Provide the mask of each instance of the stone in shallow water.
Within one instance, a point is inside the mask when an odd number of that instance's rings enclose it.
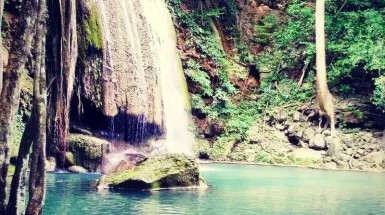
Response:
[[[95,172],[99,170],[99,166],[102,162],[103,155],[107,152],[109,144],[108,140],[100,139],[95,137],[79,134],[70,134],[67,139],[67,143],[69,147],[70,152],[72,152],[74,159],[75,164],[82,166],[92,172]]]
[[[68,168],[69,172],[76,173],[87,173],[88,171],[84,168],[80,166],[72,166]]]
[[[145,190],[162,189],[195,187],[206,186],[201,178],[200,179],[198,165],[195,160],[183,155],[177,155],[173,154],[171,155],[159,155],[148,158],[141,163],[136,168],[104,176],[99,180],[97,185],[99,189],[108,188],[120,188],[134,190]]]
[[[53,157],[48,157],[46,161],[45,160],[46,166],[45,164],[46,170],[46,171],[50,172],[54,172],[56,169],[56,159]]]

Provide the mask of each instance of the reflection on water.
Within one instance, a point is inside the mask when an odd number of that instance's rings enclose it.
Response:
[[[214,186],[207,190],[171,191],[152,192],[102,191],[96,191],[93,187],[94,180],[101,176],[95,175],[54,174],[48,176],[47,187],[48,193],[44,210],[44,214],[209,214],[340,214],[385,214],[385,174],[377,173],[342,172],[313,170],[309,169],[273,167],[211,164],[201,165],[201,171],[207,182]]]

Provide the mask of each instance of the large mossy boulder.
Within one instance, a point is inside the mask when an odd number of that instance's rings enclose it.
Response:
[[[81,134],[70,134],[67,139],[67,143],[69,147],[69,151],[73,154],[74,159],[74,163],[70,163],[73,165],[81,166],[92,172],[100,171],[100,165],[103,159],[103,155],[108,152],[109,142],[105,140],[90,136]]]
[[[98,181],[98,189],[109,188],[118,188],[134,190],[154,190],[159,189],[182,188],[201,187],[205,185],[199,174],[198,164],[193,159],[183,155],[171,154],[173,155],[160,155],[149,157],[132,170],[128,170],[104,176]]]

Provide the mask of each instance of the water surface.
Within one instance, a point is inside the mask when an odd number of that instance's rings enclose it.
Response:
[[[342,172],[280,167],[232,165],[222,164],[205,164],[201,166],[201,171],[207,182],[214,186],[207,190],[181,191],[141,192],[117,191],[96,191],[93,187],[94,180],[100,177],[99,175],[53,174],[48,175],[46,204],[44,208],[44,214],[147,214],[201,214],[210,215],[217,214],[221,215],[226,214],[371,214],[385,214],[385,173]]]

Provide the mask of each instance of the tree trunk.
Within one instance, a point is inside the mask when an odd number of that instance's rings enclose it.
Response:
[[[11,186],[10,195],[7,208],[8,215],[23,215],[25,212],[25,190],[27,183],[27,176],[29,161],[30,149],[36,133],[37,133],[36,124],[36,108],[34,107],[32,111],[31,117],[25,130],[23,134],[18,155],[16,163],[16,167],[14,175],[12,181]]]
[[[17,25],[17,29],[15,35],[11,48],[10,62],[7,68],[7,72],[4,75],[4,83],[0,98],[0,176],[0,214],[5,214],[6,208],[6,180],[10,157],[10,147],[13,142],[13,130],[16,119],[16,114],[18,110],[21,88],[20,83],[20,79],[25,68],[25,64],[28,56],[29,56],[31,47],[31,41],[34,31],[34,26],[36,18],[38,4],[37,0],[24,0],[22,3],[22,7],[20,15],[21,18]]]
[[[49,131],[51,137],[49,143],[55,145],[49,147],[51,153],[57,156],[59,165],[63,165],[64,161],[64,156],[67,149],[66,144],[66,138],[68,133],[70,101],[72,96],[75,74],[75,68],[78,54],[77,49],[76,16],[76,0],[56,0],[53,9],[55,9],[54,16],[61,18],[59,20],[55,19],[53,25],[55,25],[53,30],[58,31],[54,37],[54,54],[57,55],[54,60],[55,68],[50,68],[54,74],[50,79],[54,79],[49,100],[50,108]]]
[[[2,47],[2,35],[0,35],[0,94],[1,94],[3,83],[3,64]],[[5,0],[0,0],[0,31],[2,28],[2,24],[3,20],[2,19],[3,17],[4,3]]]
[[[317,0],[316,3],[316,56],[317,78],[317,96],[319,112],[320,116],[324,116],[328,119],[326,125],[330,122],[332,134],[335,132],[335,117],[334,110],[333,97],[330,92],[328,88],[327,82],[326,61],[325,38],[325,0]]]
[[[34,105],[36,108],[36,125],[37,131],[34,140],[31,161],[31,165],[29,181],[29,192],[30,196],[26,211],[26,215],[36,215],[41,214],[44,203],[45,195],[45,165],[46,127],[46,95],[47,97],[46,89],[45,48],[46,26],[46,9],[47,7],[46,0],[39,0],[39,10],[37,18],[34,55],[34,72],[35,76],[34,83]]]
[[[45,181],[46,175],[45,166],[46,152],[45,154],[46,142],[46,118],[47,120],[46,111],[46,95],[47,97],[46,88],[45,61],[44,57],[40,59],[41,64],[39,80],[37,84],[40,90],[39,95],[35,99],[35,104],[37,107],[37,130],[36,137],[34,140],[32,154],[30,175],[29,182],[29,189],[30,197],[26,212],[26,215],[36,215],[41,214],[44,203],[45,197]],[[45,41],[42,42],[43,48],[40,56],[45,56],[44,45],[45,47]],[[39,0],[43,2],[45,0]]]

